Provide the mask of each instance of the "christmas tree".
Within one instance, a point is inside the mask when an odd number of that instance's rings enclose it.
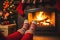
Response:
[[[14,0],[5,0],[3,4],[3,11],[9,11],[9,13],[13,13],[15,9],[16,9],[14,4]]]
[[[3,13],[4,17],[3,15],[3,21],[4,19],[3,24],[5,20],[6,21],[9,21],[9,23],[13,23],[16,19],[17,16],[16,13],[17,15],[16,10],[16,6],[14,4],[14,0],[5,0],[3,4]],[[6,16],[7,15],[9,16]],[[5,23],[5,24],[6,24],[7,23]]]

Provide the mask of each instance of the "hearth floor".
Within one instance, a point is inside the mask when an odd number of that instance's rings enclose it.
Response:
[[[34,35],[33,40],[60,40],[60,37],[50,36],[35,36]]]

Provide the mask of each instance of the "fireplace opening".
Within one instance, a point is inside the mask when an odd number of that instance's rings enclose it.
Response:
[[[39,32],[45,31],[43,32],[48,31],[48,32],[51,31],[55,31],[56,27],[56,22],[55,17],[56,19],[55,15],[56,13],[54,9],[48,8],[33,8],[35,9],[30,9],[25,11],[26,15],[25,13],[27,20],[28,18],[29,24],[33,21],[33,20],[37,22],[37,29],[35,29]]]
[[[28,20],[30,24],[33,20],[37,22],[37,27],[43,27],[47,26],[48,28],[48,26],[51,27],[51,26],[54,27],[55,27],[55,12],[46,12],[42,11],[39,11],[35,12],[29,12],[28,15]]]

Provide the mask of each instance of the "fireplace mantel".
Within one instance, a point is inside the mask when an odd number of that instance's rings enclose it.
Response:
[[[32,12],[41,11],[39,10],[43,11],[41,10],[48,11],[55,11],[55,8],[48,8],[43,7],[39,8],[36,8],[25,10],[25,14],[27,12]]]
[[[40,8],[36,8],[25,10],[25,16],[27,19],[28,12],[34,12],[39,11],[43,11],[52,12],[57,10],[54,8],[48,8],[42,7]]]

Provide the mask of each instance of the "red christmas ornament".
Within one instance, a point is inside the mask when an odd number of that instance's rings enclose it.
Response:
[[[7,1],[3,4],[5,4],[4,7],[5,10],[9,5],[9,2]]]

